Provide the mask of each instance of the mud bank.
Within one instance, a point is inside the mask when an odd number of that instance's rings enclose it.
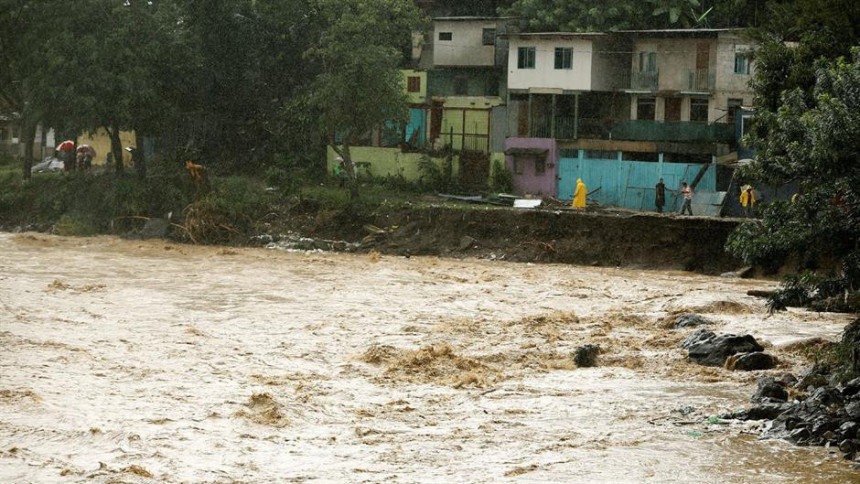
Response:
[[[272,224],[271,230],[294,230],[307,237],[337,239],[353,242],[365,240],[359,250],[399,255],[434,255],[452,257],[473,257],[524,262],[549,262],[596,266],[683,270],[714,274],[738,269],[742,262],[723,251],[728,236],[737,225],[737,221],[712,218],[602,211],[575,212],[568,210],[520,210],[478,207],[454,208],[444,207],[380,210],[365,213],[358,211],[321,211],[310,204],[296,206],[288,216]],[[384,230],[377,234],[367,231],[367,224]]]

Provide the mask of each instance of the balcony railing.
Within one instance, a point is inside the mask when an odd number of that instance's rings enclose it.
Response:
[[[634,90],[640,90],[655,91],[658,89],[659,81],[659,72],[651,72],[648,71],[644,72],[633,72],[631,75],[631,79],[630,88]]]
[[[695,122],[663,122],[634,120],[636,121],[622,121],[614,123],[612,130],[612,139],[621,140],[644,141],[693,142],[719,142],[730,143],[734,138],[734,126],[723,123],[715,123],[711,124]]]
[[[687,71],[687,87],[689,91],[704,92],[710,92],[714,90],[715,86],[715,73],[709,69],[692,69]]]

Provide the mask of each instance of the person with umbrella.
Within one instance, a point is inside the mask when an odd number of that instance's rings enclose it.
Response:
[[[60,155],[59,158],[63,159],[64,168],[64,172],[69,172],[74,170],[75,158],[75,142],[71,140],[66,140],[59,144],[55,149]]]
[[[89,173],[91,171],[93,158],[96,156],[96,151],[89,145],[83,144],[85,145],[80,145],[77,149],[79,156],[82,155],[82,169]]]

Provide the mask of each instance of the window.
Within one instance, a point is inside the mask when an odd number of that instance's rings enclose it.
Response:
[[[407,92],[412,93],[416,93],[420,92],[421,88],[421,78],[418,76],[409,76],[407,79]]]
[[[572,69],[572,62],[573,48],[555,48],[555,69]]]
[[[743,103],[743,99],[734,99],[730,98],[727,102],[727,107],[726,122],[729,124],[734,124],[736,118],[737,112],[741,107]]]
[[[465,76],[458,76],[453,78],[453,84],[454,94],[459,96],[463,96],[468,95],[468,78]]]
[[[747,136],[751,130],[751,126],[753,118],[753,114],[745,114],[741,116],[742,131],[742,135]]]
[[[484,28],[482,36],[482,44],[485,46],[491,46],[495,45],[496,32],[496,28]]]
[[[452,41],[453,39],[453,33],[451,32],[440,32],[439,35],[439,40],[442,41]]]
[[[657,52],[639,52],[639,72],[642,73],[646,72],[651,73],[657,73]]]
[[[544,175],[546,170],[546,161],[545,157],[538,157],[536,158],[535,159],[535,175]]]
[[[518,47],[518,69],[535,69],[535,61],[536,47]]]
[[[637,100],[637,120],[655,120],[656,104],[656,98],[652,97],[639,97]]]
[[[741,75],[750,75],[751,53],[748,46],[736,46],[735,51],[734,73]]]
[[[514,173],[518,175],[522,175],[524,172],[524,160],[523,158],[518,156],[514,156],[513,162],[514,166]]]
[[[18,141],[20,137],[20,129],[19,125],[16,123],[11,125],[11,136],[13,143]]]
[[[708,122],[708,117],[709,103],[708,99],[698,99],[695,98],[691,99],[690,116],[690,122]]]

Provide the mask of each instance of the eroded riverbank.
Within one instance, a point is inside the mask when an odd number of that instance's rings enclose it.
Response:
[[[63,238],[36,234],[0,235],[0,481],[9,482],[293,482],[312,480],[347,482],[492,482],[520,480],[583,482],[850,482],[857,475],[837,453],[756,440],[757,432],[742,424],[706,423],[707,418],[746,406],[757,375],[691,365],[677,345],[689,332],[666,330],[666,317],[683,310],[714,318],[720,331],[750,332],[782,361],[776,373],[796,369],[805,360],[784,345],[815,336],[836,341],[848,317],[795,311],[766,318],[762,301],[746,296],[746,290],[773,287],[774,282],[706,277],[686,273],[412,257],[313,253],[187,246],[110,238]],[[584,343],[601,345],[598,368],[576,369],[570,354]]]

